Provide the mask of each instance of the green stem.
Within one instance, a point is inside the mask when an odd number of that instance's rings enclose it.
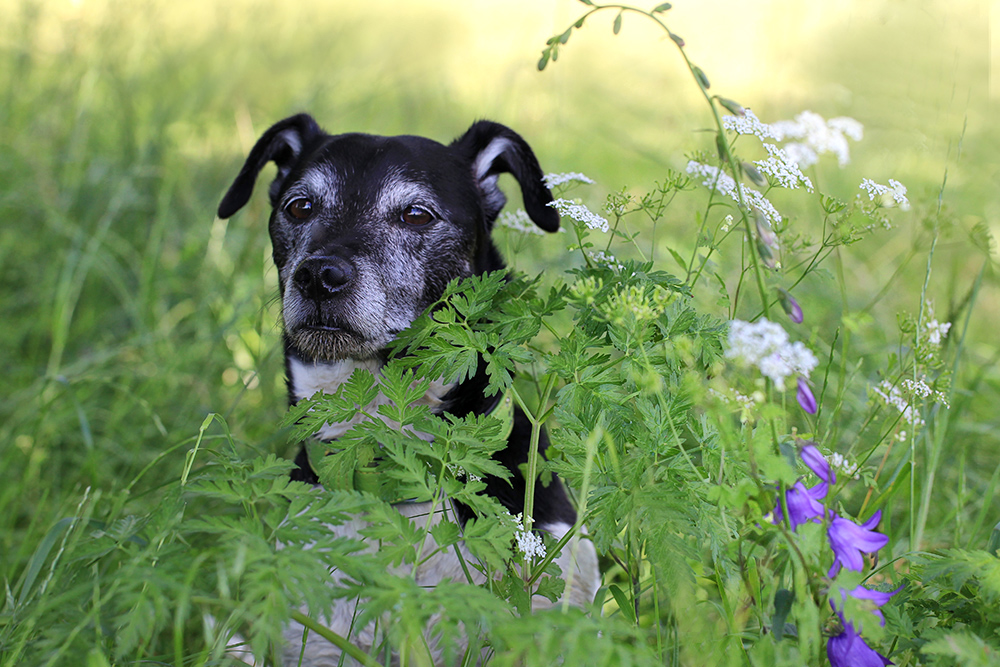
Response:
[[[339,648],[345,653],[367,667],[380,667],[376,661],[346,639],[298,610],[293,610],[291,614],[292,619],[296,621],[311,631],[316,633]]]

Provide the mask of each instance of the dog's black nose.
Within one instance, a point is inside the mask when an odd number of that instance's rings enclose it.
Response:
[[[302,262],[295,272],[292,279],[297,288],[307,297],[317,301],[321,301],[332,297],[348,283],[353,276],[353,268],[349,262],[339,256],[322,256],[308,259]]]

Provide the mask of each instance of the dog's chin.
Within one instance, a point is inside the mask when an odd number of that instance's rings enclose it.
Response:
[[[346,359],[365,360],[378,357],[380,351],[389,341],[369,339],[347,330],[331,326],[317,325],[301,326],[285,332],[288,342],[308,358],[315,361],[334,361]]]

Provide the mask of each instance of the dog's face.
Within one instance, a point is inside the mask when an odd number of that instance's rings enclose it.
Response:
[[[493,224],[506,199],[497,187],[498,173],[512,173],[521,186],[528,214],[543,230],[556,231],[559,221],[534,154],[521,137],[504,126],[481,120],[448,147],[420,136],[383,137],[360,134],[328,135],[307,115],[297,115],[277,123],[260,138],[219,208],[219,217],[229,217],[247,202],[260,169],[270,160],[276,163],[279,171],[269,190],[272,208],[269,227],[279,279],[286,341],[291,353],[305,360],[371,359],[439,297],[449,280],[503,267],[490,238]]]

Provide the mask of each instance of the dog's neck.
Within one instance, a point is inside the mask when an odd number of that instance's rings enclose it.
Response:
[[[375,377],[376,382],[380,381],[383,362],[379,360],[356,360],[352,359],[306,362],[291,354],[287,359],[288,367],[289,389],[293,403],[309,398],[317,393],[334,394],[343,383],[347,382],[355,370],[366,370]],[[327,442],[340,436],[355,425],[367,419],[366,415],[377,414],[378,406],[390,402],[385,396],[379,393],[375,400],[367,406],[363,406],[350,421],[326,424],[317,432],[316,437]],[[444,410],[447,396],[456,384],[432,381],[425,395],[416,401],[414,405],[426,405],[435,413]]]

